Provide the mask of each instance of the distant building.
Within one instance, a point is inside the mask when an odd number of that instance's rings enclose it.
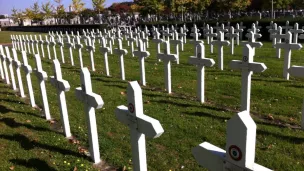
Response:
[[[10,26],[14,24],[13,20],[9,18],[4,18],[6,19],[0,19],[0,25],[1,27],[6,26]]]

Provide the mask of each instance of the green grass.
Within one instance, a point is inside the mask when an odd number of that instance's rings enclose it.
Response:
[[[191,149],[204,141],[206,141],[225,149],[226,131],[226,121],[238,112],[240,108],[241,71],[232,71],[228,66],[230,60],[240,60],[242,56],[242,50],[240,46],[236,47],[234,56],[229,55],[229,48],[225,47],[224,64],[224,71],[217,70],[217,48],[214,49],[215,54],[210,54],[210,47],[206,44],[206,57],[213,58],[216,63],[214,67],[206,69],[206,94],[207,102],[202,105],[196,99],[196,80],[197,74],[195,66],[187,64],[189,56],[193,55],[194,50],[191,44],[185,45],[185,51],[180,53],[180,64],[172,64],[172,94],[168,95],[164,89],[164,76],[163,63],[156,60],[156,46],[151,41],[149,51],[151,56],[145,60],[147,86],[143,88],[144,113],[159,120],[165,131],[163,135],[155,140],[147,139],[147,154],[148,170],[180,170],[183,165],[185,170],[203,170],[195,161],[191,153]],[[66,64],[62,64],[63,78],[69,81],[72,89],[66,93],[67,103],[72,134],[80,141],[79,145],[74,145],[68,142],[61,133],[51,129],[49,123],[39,116],[40,112],[31,108],[27,99],[22,99],[16,96],[14,92],[3,83],[0,84],[1,88],[0,140],[1,170],[6,170],[12,165],[21,170],[37,167],[41,164],[55,170],[71,170],[75,166],[81,169],[80,163],[84,164],[83,168],[92,169],[92,162],[87,157],[80,157],[77,148],[79,146],[88,146],[86,121],[83,104],[76,99],[74,91],[76,87],[80,86],[80,75],[78,53],[74,51],[75,68],[70,65],[69,54],[65,48],[65,58]],[[279,59],[275,58],[275,51],[269,42],[264,42],[263,48],[256,50],[255,62],[265,62],[268,69],[263,73],[253,75],[252,80],[251,105],[251,114],[257,124],[256,162],[262,165],[275,170],[304,170],[304,135],[300,128],[304,84],[302,79],[291,77],[290,81],[283,80],[283,58]],[[101,158],[116,167],[130,166],[131,153],[129,128],[116,120],[114,112],[115,108],[120,105],[127,105],[126,93],[127,81],[120,80],[119,57],[114,55],[109,55],[109,62],[111,77],[106,77],[104,71],[104,60],[97,47],[94,55],[96,72],[91,72],[93,91],[101,96],[105,103],[102,109],[96,111]],[[124,42],[124,48],[128,48],[129,54],[125,56],[125,71],[127,80],[131,81],[140,79],[139,62],[137,58],[131,58],[130,49]],[[56,90],[47,82],[47,89],[51,115],[55,119],[60,120]],[[292,51],[292,65],[304,65],[303,51]],[[32,74],[32,81],[37,104],[42,105],[37,78]],[[52,63],[47,57],[43,59],[43,68],[49,76],[53,75],[53,68]],[[9,34],[27,34],[18,32],[0,32],[0,43],[9,43]],[[90,66],[89,54],[83,49],[84,66]],[[32,55],[28,55],[30,65],[35,68],[34,60]],[[57,48],[57,56],[61,62],[59,47]],[[71,162],[69,167],[64,161]],[[28,143],[29,141],[41,144]]]

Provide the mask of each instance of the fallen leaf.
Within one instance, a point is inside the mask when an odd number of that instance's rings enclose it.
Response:
[[[73,170],[73,171],[77,171],[78,170],[76,166],[75,166]]]
[[[11,170],[15,170],[13,169],[16,167],[12,166],[8,168]]]
[[[268,116],[268,119],[273,120],[274,120],[274,118],[270,113]]]
[[[31,123],[31,120],[26,120],[27,123]]]
[[[121,95],[125,95],[125,92],[120,92]]]

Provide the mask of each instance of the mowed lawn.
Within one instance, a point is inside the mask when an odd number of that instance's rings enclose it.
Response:
[[[156,139],[146,139],[148,170],[205,170],[197,165],[191,152],[192,148],[205,141],[225,149],[226,133],[226,122],[239,111],[241,98],[241,72],[230,69],[228,65],[231,60],[242,60],[242,46],[236,46],[235,55],[231,55],[228,47],[224,47],[224,70],[220,71],[217,66],[217,47],[214,48],[214,54],[210,54],[210,45],[205,45],[206,57],[213,58],[216,63],[213,67],[206,69],[206,104],[200,104],[196,99],[197,72],[195,66],[188,64],[188,58],[194,54],[194,50],[188,39],[184,52],[180,52],[180,64],[172,63],[172,94],[167,94],[164,89],[164,63],[156,61],[156,46],[151,40],[149,50],[151,56],[145,60],[147,86],[142,88],[145,114],[159,120],[165,131],[162,136]],[[29,104],[29,100],[18,97],[4,82],[0,83],[1,88],[0,96],[1,100],[0,107],[0,151],[1,161],[0,170],[7,170],[13,166],[17,170],[41,168],[47,168],[55,170],[73,170],[76,166],[79,170],[94,169],[93,164],[90,159],[79,152],[83,146],[88,147],[87,127],[83,104],[76,99],[74,89],[80,86],[80,73],[78,52],[74,50],[75,67],[71,66],[69,56],[68,49],[64,47],[66,63],[61,65],[63,73],[63,78],[69,81],[71,88],[66,94],[71,130],[79,142],[73,144],[66,140],[60,130],[55,128],[60,122],[60,116],[56,91],[48,81],[46,85],[51,114],[58,122],[54,124],[46,122],[38,109],[32,109]],[[251,106],[251,114],[257,125],[256,156],[256,162],[262,165],[275,170],[304,170],[304,133],[300,128],[304,86],[303,79],[291,77],[290,81],[283,80],[283,49],[281,59],[277,59],[275,51],[271,46],[271,42],[263,42],[263,47],[256,50],[255,62],[264,62],[268,69],[262,73],[254,73],[252,79]],[[118,168],[131,167],[131,152],[129,128],[116,120],[114,110],[118,105],[127,105],[127,81],[120,81],[120,70],[119,57],[115,55],[109,55],[109,64],[111,77],[106,77],[104,70],[104,60],[96,43],[96,51],[94,55],[96,72],[91,72],[93,91],[101,96],[105,103],[102,109],[96,111],[101,158],[111,165]],[[127,49],[129,53],[124,57],[126,78],[129,81],[140,80],[139,59],[131,57],[130,50],[125,41],[123,47]],[[304,65],[303,50],[298,51],[292,51],[291,65]],[[33,87],[37,104],[41,107],[42,103],[37,78],[32,74]],[[43,58],[43,68],[50,76],[54,74],[52,62],[48,57]],[[10,34],[32,34],[19,32],[0,32],[0,43],[10,43]],[[83,48],[83,55],[84,65],[91,69],[89,53]],[[33,55],[28,55],[30,65],[35,69],[35,63]],[[56,54],[61,63],[59,47]],[[27,90],[25,79],[23,79],[26,94]],[[18,58],[22,60],[20,52]],[[172,45],[171,52],[175,51]]]

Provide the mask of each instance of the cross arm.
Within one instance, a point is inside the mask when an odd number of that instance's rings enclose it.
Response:
[[[198,164],[208,169],[209,170],[217,170],[215,171],[223,170],[226,151],[207,142],[203,142],[205,143],[202,143],[198,146],[193,148],[192,151],[192,153],[194,157]]]
[[[204,58],[202,59],[192,56],[188,59],[190,60],[188,61],[190,64],[202,66],[211,67],[215,64],[215,61],[212,59]]]
[[[17,60],[13,60],[13,65],[16,67],[20,67],[21,66],[21,62]]]
[[[105,104],[104,103],[100,95],[94,93],[90,93],[86,94],[82,89],[83,88],[79,87],[77,89],[76,87],[75,93],[77,98],[81,101],[82,101],[90,106],[96,108],[96,109],[103,108],[101,107]]]
[[[129,112],[127,107],[122,105],[123,106],[118,106],[115,111],[116,116],[118,120],[127,125],[138,130],[138,132],[145,134],[147,137],[152,138],[156,138],[160,136],[161,136],[164,131],[159,121],[155,119],[143,114],[144,115],[135,116],[131,114]]]
[[[62,80],[58,80],[53,76],[51,76],[50,79],[50,81],[53,86],[58,88],[59,90],[64,91],[69,91],[70,89],[70,85],[68,81],[64,80],[60,79]]]
[[[303,75],[304,71],[304,67],[302,66],[293,66],[289,68],[288,72],[292,75],[298,77],[304,77],[304,73]]]
[[[265,64],[263,63],[252,62],[250,63],[246,63],[242,61],[236,60],[232,60],[229,65],[232,69],[240,69],[244,68],[244,65],[247,65],[248,70],[258,73],[260,72],[264,72],[267,68]]]
[[[202,40],[197,41],[191,40],[190,40],[190,44],[199,45],[197,44],[204,43]]]
[[[46,72],[44,71],[38,71],[36,68],[34,71],[39,80],[43,80],[46,81],[48,77]]]
[[[107,47],[100,47],[100,51],[104,53],[106,52],[110,52],[110,49]]]
[[[161,39],[152,39],[153,42],[158,43],[164,43],[165,41]]]
[[[161,54],[157,54],[157,58],[162,60],[163,61],[171,61],[171,60],[175,61],[177,59],[177,55],[173,54],[169,54],[159,53]]]
[[[276,43],[278,44],[274,45],[275,48],[290,49],[299,50],[303,47],[302,46],[301,44],[293,44],[295,43],[291,44],[281,43]]]
[[[32,73],[32,67],[29,65],[23,65],[22,67],[25,73]]]
[[[135,51],[132,53],[136,56],[141,57],[146,57],[150,56],[150,53],[146,51],[140,52],[142,51]]]
[[[75,44],[75,46],[78,50],[79,49],[83,48],[83,45],[81,44]]]
[[[96,50],[95,49],[95,47],[93,46],[87,46],[86,49],[90,51]]]
[[[256,48],[260,48],[264,45],[260,42],[253,42],[243,41],[241,44],[241,45],[246,46],[248,43],[251,47]]]
[[[126,49],[116,49],[118,48],[114,49],[114,53],[116,54],[125,55],[128,53]]]
[[[171,43],[176,45],[177,44],[180,44],[178,45],[182,44],[182,40],[170,40],[170,44]]]

